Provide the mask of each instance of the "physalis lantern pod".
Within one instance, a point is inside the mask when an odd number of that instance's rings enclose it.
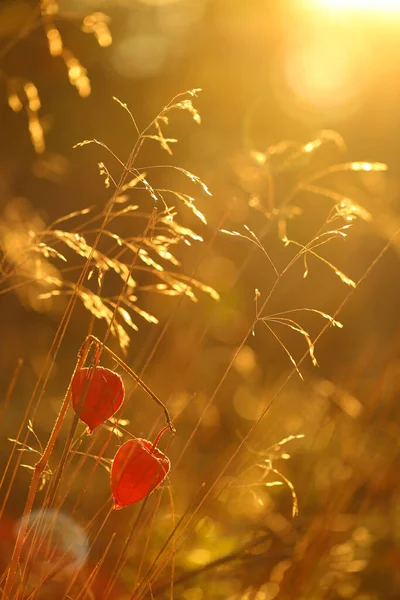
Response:
[[[111,474],[111,484],[114,503],[113,509],[117,510],[141,500],[153,491],[166,477],[170,469],[170,459],[156,447],[161,435],[170,428],[167,424],[158,434],[154,443],[144,439],[132,439],[124,443],[117,452],[112,463]]]
[[[123,402],[125,392],[123,383],[121,377],[116,373],[104,367],[97,366],[93,367],[77,369],[72,379],[71,388],[73,409],[82,421],[87,424],[90,433],[100,425],[115,414]]]

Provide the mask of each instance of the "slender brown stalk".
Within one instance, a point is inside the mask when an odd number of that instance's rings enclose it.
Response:
[[[23,359],[19,358],[16,365],[5,395],[3,403],[0,412],[0,424],[8,407],[8,405],[11,397],[15,386],[18,379],[19,374],[23,364]]]
[[[78,595],[75,600],[80,600],[83,594],[85,594],[87,590],[89,590],[95,579],[99,571],[102,566],[105,559],[115,538],[116,534],[117,533],[113,533],[101,557],[93,569],[85,583],[81,591]]]
[[[3,592],[3,600],[12,600],[11,592],[18,563],[28,528],[28,524],[35,496],[43,473],[47,465],[55,443],[61,429],[65,416],[69,406],[71,395],[71,383],[67,391],[62,405],[50,436],[42,456],[35,467],[30,485],[26,502],[11,559]],[[87,338],[83,344],[78,355],[78,360],[73,373],[85,363],[92,341]]]

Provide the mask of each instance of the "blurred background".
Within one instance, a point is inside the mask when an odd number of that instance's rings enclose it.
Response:
[[[175,547],[174,597],[186,600],[221,599],[399,599],[398,563],[400,558],[399,421],[399,242],[396,238],[337,316],[344,329],[329,328],[315,347],[319,368],[307,357],[300,367],[304,382],[295,372],[262,420],[261,416],[294,367],[281,343],[259,322],[229,366],[255,318],[255,289],[260,290],[260,306],[274,285],[275,273],[264,252],[250,240],[217,232],[221,228],[246,234],[245,225],[258,237],[280,273],[294,256],[294,246],[284,247],[280,225],[287,221],[287,236],[305,245],[319,232],[337,200],[350,199],[359,208],[346,240],[335,238],[320,251],[323,257],[356,283],[400,227],[399,189],[400,9],[399,1],[311,0],[50,0],[40,3],[12,0],[0,4],[0,235],[3,254],[21,231],[39,231],[66,214],[94,205],[99,212],[111,195],[98,171],[102,161],[118,181],[122,168],[102,146],[72,147],[92,137],[102,141],[125,163],[137,137],[135,126],[113,96],[127,105],[141,131],[177,93],[202,88],[193,102],[201,117],[200,125],[183,111],[172,112],[163,134],[176,139],[171,157],[153,139],[146,142],[136,166],[177,165],[200,177],[212,194],[168,168],[151,174],[150,183],[193,195],[207,225],[176,203],[179,224],[196,232],[204,240],[173,248],[180,265],[170,269],[203,282],[218,292],[220,301],[199,290],[197,300],[138,291],[138,306],[157,318],[157,324],[139,320],[124,358],[144,379],[170,408],[179,432],[167,449],[173,465],[170,480],[173,504],[166,493],[151,496],[143,514],[157,514],[144,555],[143,547],[148,531],[137,533],[120,579],[121,598],[129,598],[139,569],[143,576],[184,511],[195,516]],[[30,282],[26,272],[9,282],[3,257],[0,303],[1,464],[4,469],[24,414],[69,297],[39,300],[40,285]],[[307,278],[301,260],[277,284],[265,314],[308,307],[333,315],[352,289],[325,263],[310,256]],[[77,351],[93,319],[84,306],[76,306],[34,419],[34,430],[44,446],[76,363]],[[106,547],[112,532],[118,532],[103,567],[106,578],[141,507],[135,506],[111,515],[89,557],[93,565]],[[124,413],[134,436],[154,437],[157,409],[138,390]],[[4,509],[4,548],[23,509],[30,471],[19,467]],[[92,485],[86,489],[74,518],[85,524],[109,496],[108,473],[97,468]],[[300,187],[333,164],[387,164],[388,170],[365,167],[330,171],[323,184],[334,193],[327,197]],[[286,327],[274,329],[296,362],[308,348],[304,336]],[[299,313],[298,320],[313,340],[327,322],[316,313]],[[152,583],[154,598],[170,598],[171,568],[169,564]],[[120,220],[118,235],[141,235],[147,220]],[[68,513],[88,476],[83,470],[76,478],[65,504]],[[71,251],[64,276],[76,281],[83,259]],[[265,469],[265,458],[294,485],[300,514],[292,519],[293,489],[279,475]],[[132,197],[148,215],[155,200],[140,192]],[[61,276],[63,264],[52,255],[47,276]],[[23,360],[12,394],[8,393],[19,358]],[[137,271],[139,286],[151,285],[150,275]],[[94,449],[101,448],[109,433],[97,432]],[[107,326],[99,319],[93,330],[101,338]],[[104,455],[111,458],[120,442],[114,439]],[[122,356],[117,340],[109,338],[109,346]],[[55,467],[62,440],[50,462]],[[123,376],[128,393],[134,384]],[[238,446],[258,423],[237,454]],[[278,479],[283,485],[264,487]]]

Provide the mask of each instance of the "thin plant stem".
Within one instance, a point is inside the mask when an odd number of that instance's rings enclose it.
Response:
[[[41,458],[36,464],[29,489],[27,498],[23,513],[23,517],[19,528],[11,559],[3,592],[3,600],[9,600],[11,591],[17,566],[25,539],[28,527],[28,523],[37,489],[43,473],[47,465],[55,443],[61,429],[71,398],[71,383],[70,383],[63,402],[51,433]],[[93,340],[87,338],[81,348],[75,368],[74,373],[85,363],[92,341]]]
[[[19,358],[15,367],[3,401],[0,413],[0,424],[8,407],[10,399],[12,395],[20,373],[23,363],[23,359]]]
[[[122,369],[134,379],[140,386],[163,410],[167,424],[172,433],[176,433],[175,427],[173,425],[170,417],[169,412],[166,406],[156,395],[143,381],[133,370],[116,354],[106,346],[105,346],[97,339],[91,334],[90,339],[104,349]]]

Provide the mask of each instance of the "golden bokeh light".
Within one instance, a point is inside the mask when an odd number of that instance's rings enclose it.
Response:
[[[298,14],[287,44],[280,57],[276,90],[281,102],[286,105],[286,109],[298,118],[317,111],[324,113],[328,111],[333,114],[342,116],[352,114],[358,108],[365,84],[365,73],[362,65],[365,46],[365,38],[350,33],[347,21],[343,23],[331,18],[325,13],[315,12],[309,13],[304,11]]]
[[[301,101],[314,106],[332,106],[343,105],[352,99],[358,92],[358,85],[353,57],[343,41],[328,35],[322,29],[321,33],[314,31],[315,35],[298,41],[287,55],[285,68],[288,85]]]

